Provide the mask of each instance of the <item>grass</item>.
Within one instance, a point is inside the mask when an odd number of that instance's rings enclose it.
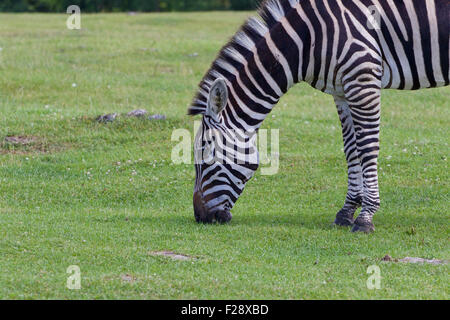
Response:
[[[66,15],[34,15],[0,14],[0,150],[0,299],[214,299],[449,299],[449,265],[425,265],[384,262],[380,260],[387,254],[395,258],[414,257],[449,259],[449,112],[450,88],[411,92],[385,91],[383,97],[380,168],[381,209],[374,219],[377,229],[372,235],[353,234],[347,229],[332,228],[331,224],[344,199],[346,191],[346,169],[337,114],[331,98],[305,85],[296,86],[281,101],[263,127],[280,129],[280,172],[274,176],[255,175],[233,211],[234,219],[230,225],[199,225],[194,222],[192,203],[194,168],[190,165],[173,165],[170,160],[171,150],[178,143],[170,141],[174,128],[186,128],[192,132],[193,119],[184,115],[198,83],[221,47],[250,13],[219,13],[82,15],[82,31],[72,31],[65,28]],[[93,120],[98,114],[114,112],[123,113],[139,108],[168,116],[166,122],[122,118],[111,124],[99,124]],[[81,271],[81,290],[66,289],[67,267],[78,264]],[[381,267],[381,290],[367,290],[368,265]],[[151,253],[164,249],[196,258],[181,262]],[[4,142],[6,136],[28,136],[32,142],[23,146]]]

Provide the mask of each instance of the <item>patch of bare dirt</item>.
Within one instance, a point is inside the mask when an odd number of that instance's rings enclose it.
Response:
[[[174,260],[179,260],[184,261],[197,259],[194,257],[182,254],[178,254],[170,251],[156,251],[154,252],[149,252],[150,255],[157,256],[162,256],[170,258]]]
[[[9,143],[15,145],[29,145],[35,143],[39,141],[39,138],[34,136],[8,136],[3,140],[7,143]]]
[[[388,255],[384,255],[386,256],[382,258],[382,261],[393,262],[398,263],[396,262],[409,263],[419,263],[421,264],[426,263],[435,265],[448,264],[449,260],[430,259],[426,259],[418,257],[407,257],[400,259],[395,259]]]
[[[95,121],[106,124],[107,123],[111,123],[124,116],[130,118],[130,117],[139,118],[144,118],[152,121],[157,120],[162,121],[167,119],[166,115],[160,114],[151,114],[150,116],[148,111],[144,109],[138,109],[125,113],[121,114],[117,113],[112,113],[100,115],[99,116],[95,118]],[[90,119],[86,116],[84,116],[80,119],[86,120]]]
[[[47,147],[43,141],[43,140],[38,137],[34,136],[20,135],[14,135],[10,136],[6,136],[0,143],[0,154],[24,154],[36,152],[47,152]]]
[[[43,138],[35,136],[27,135],[9,135],[4,138],[0,143],[0,154],[19,154],[45,153],[59,151],[63,149],[67,149],[65,145],[52,145],[47,141]]]
[[[429,259],[420,258],[416,257],[406,257],[402,259],[397,260],[400,262],[407,263],[425,263],[437,265],[443,264],[447,264],[450,262],[447,260]]]

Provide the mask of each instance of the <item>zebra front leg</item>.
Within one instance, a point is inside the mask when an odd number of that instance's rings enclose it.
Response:
[[[354,222],[353,232],[359,231],[368,233],[375,230],[372,220],[374,215],[380,206],[377,167],[377,162],[379,151],[380,101],[380,96],[381,92],[378,78],[373,73],[368,73],[360,76],[367,85],[363,85],[361,82],[346,85],[346,97],[354,125],[357,151],[362,171],[363,188],[362,207],[361,213]]]
[[[362,205],[363,185],[362,172],[358,155],[357,150],[355,133],[353,121],[347,102],[343,99],[335,97],[335,100],[339,116],[341,122],[344,147],[344,151],[348,168],[348,190],[343,208],[337,213],[334,224],[340,226],[352,226],[354,223],[354,215],[356,211]]]

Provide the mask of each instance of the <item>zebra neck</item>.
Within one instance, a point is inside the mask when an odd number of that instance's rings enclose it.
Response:
[[[224,111],[224,118],[232,128],[257,130],[279,100],[294,84],[311,78],[312,71],[308,63],[311,50],[311,40],[310,31],[304,22],[298,19],[299,5],[286,7],[289,2],[285,0],[283,9],[279,2],[272,2],[280,6],[269,10],[267,5],[259,12],[264,21],[257,19],[250,19],[237,33],[232,40],[221,52],[208,73],[205,81],[210,82],[218,78],[225,78],[229,89],[229,101],[228,106]]]
[[[311,29],[303,19],[299,19],[299,15],[304,13],[302,6],[312,6],[304,1],[296,0],[268,0],[260,10],[258,18],[250,18],[241,28],[227,45],[225,45],[200,84],[200,89],[188,113],[192,115],[205,113],[210,88],[212,83],[218,78],[225,79],[229,90],[229,102],[223,113],[223,117],[229,127],[247,130],[258,129],[266,117],[284,94],[295,84],[302,81],[311,79],[313,73],[310,61],[310,52],[314,46],[311,34]]]

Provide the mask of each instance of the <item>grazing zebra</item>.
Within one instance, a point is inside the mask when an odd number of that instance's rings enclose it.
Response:
[[[203,114],[203,121],[195,139],[196,177],[194,196],[194,209],[197,222],[226,222],[231,220],[231,210],[246,184],[257,168],[257,162],[246,161],[239,163],[224,156],[224,161],[211,161],[221,150],[238,155],[250,152],[249,136],[240,135],[243,146],[222,147],[231,140],[228,131],[255,132],[283,94],[296,83],[305,81],[315,88],[333,96],[342,126],[345,156],[348,164],[348,191],[343,208],[336,214],[335,225],[353,226],[352,231],[370,232],[374,230],[373,216],[380,207],[377,170],[377,159],[379,151],[380,104],[381,89],[387,88],[407,90],[445,86],[449,84],[449,0],[268,0],[261,5],[258,18],[250,18],[222,50],[201,82],[199,90],[189,110],[190,115]],[[222,137],[216,141],[216,146],[212,147],[208,135],[211,130],[221,133]],[[354,215],[359,206],[362,210],[355,220]]]

